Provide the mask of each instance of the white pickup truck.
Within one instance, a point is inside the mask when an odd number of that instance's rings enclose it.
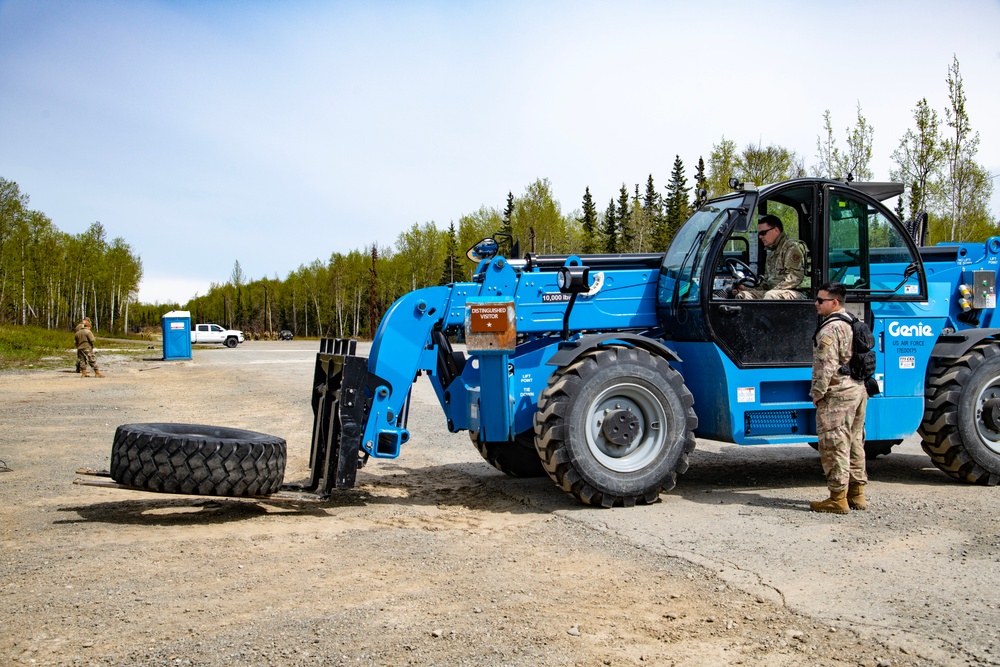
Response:
[[[244,342],[244,335],[242,331],[236,330],[228,330],[216,324],[198,324],[191,330],[191,344],[223,344],[230,348],[234,348],[240,343]]]

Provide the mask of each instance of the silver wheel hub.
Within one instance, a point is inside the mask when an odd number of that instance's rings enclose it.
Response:
[[[976,424],[977,430],[984,444],[994,452],[1000,454],[1000,381],[994,379],[994,382],[985,388],[976,399]]]
[[[610,470],[621,473],[640,470],[654,461],[665,446],[668,414],[659,397],[643,386],[636,384],[619,384],[602,391],[592,404],[587,417],[586,439],[588,447],[597,461]]]

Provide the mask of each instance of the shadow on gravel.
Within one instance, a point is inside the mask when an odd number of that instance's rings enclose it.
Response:
[[[250,519],[273,514],[327,517],[326,508],[330,506],[325,503],[297,501],[273,501],[266,499],[244,499],[226,498],[210,499],[198,496],[171,496],[170,499],[130,500],[61,508],[57,511],[76,513],[80,517],[57,520],[53,524],[67,524],[91,522],[132,525],[171,526],[219,524]]]
[[[731,504],[754,505],[799,511],[808,510],[808,503],[823,494],[825,485],[818,453],[804,446],[782,447],[743,447],[735,445],[723,447],[720,452],[697,450],[690,456],[690,467],[670,494],[680,496],[689,501],[708,504]],[[956,483],[935,467],[926,455],[893,453],[867,461],[867,469],[870,483],[883,483],[938,486]],[[802,489],[802,500],[769,496],[766,492],[779,489]]]
[[[528,496],[538,496],[550,500],[565,496],[572,504],[572,500],[557,488],[548,477],[532,478],[514,478],[494,470],[486,464],[446,464],[421,467],[406,467],[397,463],[387,464],[383,463],[378,471],[368,474],[359,473],[357,485],[367,492],[365,504],[424,505],[464,508],[479,511],[503,513],[537,513],[539,509],[528,505]],[[348,492],[340,491],[332,494],[331,499]]]
[[[396,464],[384,465],[375,475],[359,472],[356,489],[334,490],[327,500],[275,498],[234,498],[163,494],[162,498],[134,499],[60,508],[60,512],[75,513],[80,517],[56,520],[53,524],[96,523],[159,526],[205,525],[247,520],[269,515],[329,517],[329,510],[341,507],[356,507],[388,505],[460,507],[472,510],[502,513],[537,513],[537,508],[530,507],[517,496],[537,493],[550,501],[564,495],[547,479],[517,479],[483,468],[483,475],[471,474],[466,465],[443,465],[410,468]],[[286,479],[286,483],[302,482]]]

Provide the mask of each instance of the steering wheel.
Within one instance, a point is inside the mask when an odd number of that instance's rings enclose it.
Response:
[[[749,287],[754,287],[758,285],[760,281],[759,277],[747,263],[735,257],[730,257],[725,260],[725,266],[738,285]]]

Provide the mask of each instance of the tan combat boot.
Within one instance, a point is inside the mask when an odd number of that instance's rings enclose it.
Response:
[[[81,377],[88,377],[88,372],[86,368],[85,368],[81,370]]]
[[[104,378],[105,376],[100,371],[95,369],[95,377],[100,378]]]
[[[847,493],[847,501],[850,509],[859,510],[867,510],[867,504],[864,492],[864,485],[860,484],[850,484]]]
[[[850,510],[846,497],[847,490],[835,491],[831,490],[829,499],[810,503],[810,509],[815,512],[833,513],[840,514],[848,514]]]

